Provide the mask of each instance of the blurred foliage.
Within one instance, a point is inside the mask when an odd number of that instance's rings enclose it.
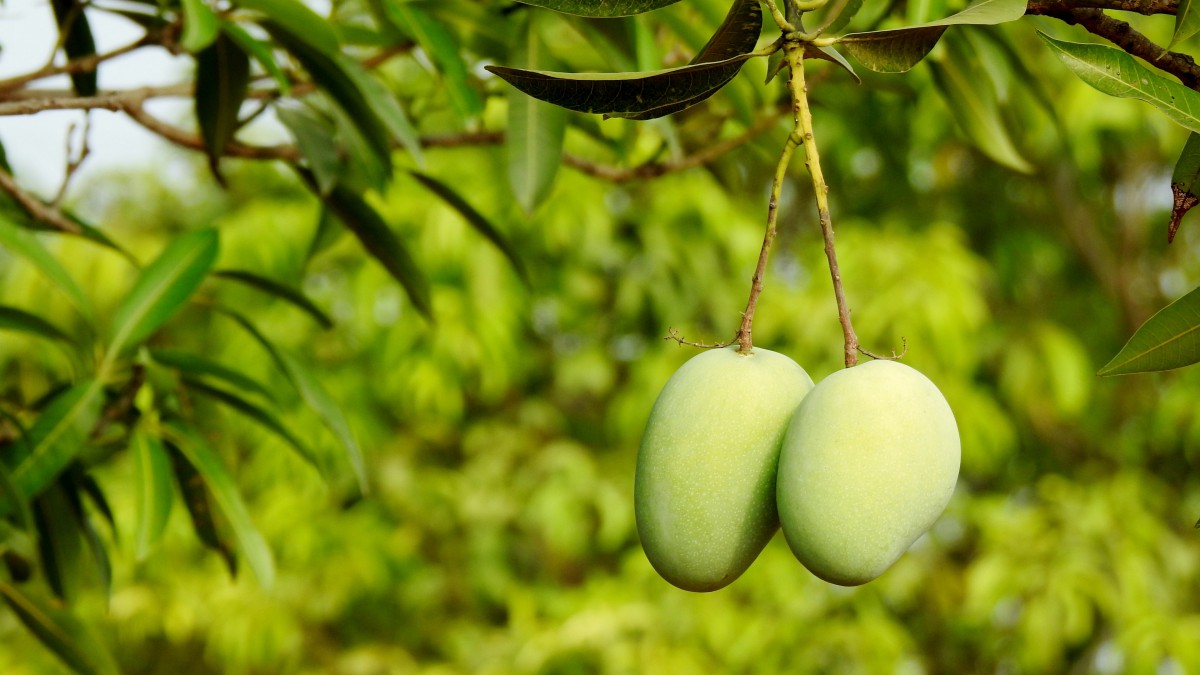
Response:
[[[998,166],[960,134],[932,75],[921,66],[905,77],[865,74],[862,88],[826,63],[815,66],[813,92],[846,289],[863,344],[878,353],[908,345],[906,361],[937,382],[955,411],[963,441],[963,469],[955,499],[935,528],[879,580],[853,590],[827,585],[804,571],[777,536],[741,580],[716,594],[685,594],[657,578],[638,545],[632,510],[633,467],[642,426],[661,385],[693,351],[662,340],[671,327],[698,341],[732,338],[761,241],[768,184],[785,123],[701,168],[617,185],[565,168],[532,216],[511,195],[504,144],[426,148],[424,172],[452,186],[510,240],[528,272],[527,286],[500,250],[405,171],[369,198],[430,280],[435,323],[423,319],[394,278],[349,236],[321,234],[322,207],[293,173],[272,164],[222,159],[225,192],[196,158],[75,186],[71,205],[146,262],[185,232],[215,227],[222,243],[214,269],[244,270],[302,289],[336,324],[328,331],[295,306],[251,287],[210,277],[146,346],[200,354],[264,384],[269,396],[239,392],[277,415],[312,456],[240,411],[181,383],[179,373],[140,350],[130,360],[144,368],[139,429],[167,410],[185,416],[225,465],[275,560],[275,584],[261,587],[240,554],[236,572],[200,542],[177,494],[160,541],[141,555],[137,456],[100,442],[81,459],[112,505],[113,528],[90,500],[74,506],[100,547],[74,540],[71,605],[127,673],[847,673],[1004,672],[1184,673],[1200,670],[1200,546],[1192,523],[1200,512],[1200,484],[1189,470],[1200,457],[1200,369],[1099,380],[1093,374],[1158,306],[1195,286],[1200,235],[1186,223],[1169,249],[1160,236],[1171,206],[1166,184],[1185,133],[1132,101],[1107,100],[1052,64],[1029,24],[1061,34],[1067,29],[1035,19],[993,29],[1040,63],[1054,106],[1014,80],[996,90],[1032,176]],[[797,165],[785,185],[779,240],[757,315],[756,343],[792,356],[818,380],[841,365],[841,336],[804,167]],[[725,91],[681,118],[646,124],[571,116],[564,151],[627,169],[739,134],[776,104],[762,64],[751,62]],[[0,331],[0,404],[28,418],[59,383],[77,381],[88,360],[26,332]],[[122,255],[79,238],[38,235],[108,324],[139,273]],[[0,302],[35,313],[85,344],[97,330],[37,265],[0,248]],[[264,344],[213,305],[237,308],[297,367],[309,368],[344,413],[365,456],[368,493],[361,496],[343,443]],[[464,128],[424,58],[395,61],[384,77],[420,114],[417,131],[429,138]],[[0,672],[22,675],[67,672],[8,610],[0,611]],[[700,13],[715,26],[723,3],[701,2],[625,23],[668,63],[683,49],[673,28]],[[584,22],[554,17],[555,56],[578,66],[604,64],[605,55],[572,41]],[[481,128],[503,128],[506,103],[491,79]],[[468,31],[460,38],[481,61],[494,57],[495,35]],[[32,560],[32,543],[5,522],[2,549]],[[231,536],[220,512],[211,524],[218,539]],[[105,583],[99,550],[111,556],[111,589]],[[187,190],[161,177],[189,175]],[[397,167],[416,162],[397,151]]]

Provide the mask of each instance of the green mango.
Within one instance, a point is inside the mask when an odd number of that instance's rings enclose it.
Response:
[[[638,530],[646,555],[659,574],[674,586],[691,591],[713,591],[728,585],[746,570],[778,528],[775,494],[775,475],[781,443],[790,418],[814,383],[805,371],[788,357],[757,347],[748,355],[739,354],[733,346],[704,352],[687,361],[666,383],[651,412],[639,451],[635,481],[635,511]]]
[[[921,373],[898,362],[878,360],[836,372],[817,385],[800,406],[786,432],[778,468],[777,501],[783,533],[796,558],[815,575],[831,583],[847,586],[861,585],[881,575],[937,520],[953,494],[960,466],[960,441],[953,413],[937,387]]]

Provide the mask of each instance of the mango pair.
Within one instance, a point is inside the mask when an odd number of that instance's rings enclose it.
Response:
[[[871,361],[834,373],[815,386],[804,369],[784,355],[756,347],[747,355],[731,347],[707,351],[689,360],[669,379],[652,409],[639,452],[635,480],[635,508],[638,531],[647,557],[663,579],[688,591],[713,591],[728,585],[747,569],[780,526],[795,557],[814,574],[828,582],[849,586],[863,584],[884,573],[941,514],[954,491],[960,464],[960,442],[953,414],[939,390],[918,371],[894,361]]]

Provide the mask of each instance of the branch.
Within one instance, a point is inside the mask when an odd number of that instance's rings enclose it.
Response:
[[[1095,35],[1105,38],[1131,55],[1139,57],[1150,65],[1178,78],[1185,86],[1196,90],[1200,84],[1200,67],[1190,55],[1169,51],[1158,45],[1123,21],[1108,16],[1100,9],[1074,9],[1063,12],[1047,13],[1047,15],[1073,25],[1079,25]]]
[[[55,230],[73,234],[80,234],[83,230],[68,218],[57,208],[46,204],[20,187],[12,175],[0,167],[0,188],[5,192],[33,218]]]
[[[1082,9],[1090,9],[1124,11],[1146,15],[1167,14],[1176,15],[1180,0],[1029,0],[1026,13],[1030,15],[1055,15]]]
[[[102,54],[94,54],[71,61],[61,66],[56,66],[49,64],[35,71],[0,81],[0,94],[22,87],[30,82],[58,75],[70,75],[94,71],[103,62],[145,47],[159,44],[161,35],[148,33],[136,41],[124,46]]]

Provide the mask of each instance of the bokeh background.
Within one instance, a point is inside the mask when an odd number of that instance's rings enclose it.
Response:
[[[905,362],[927,374],[948,398],[960,427],[964,463],[954,499],[935,527],[880,579],[852,590],[820,582],[797,563],[778,535],[743,577],[722,591],[691,595],[657,577],[639,547],[632,514],[633,472],[640,434],[658,389],[695,350],[662,339],[672,327],[693,340],[729,339],[736,328],[761,240],[770,173],[789,120],[706,167],[618,184],[564,167],[549,198],[532,214],[522,213],[509,192],[503,143],[429,150],[426,170],[452,184],[509,235],[530,271],[529,284],[455,212],[404,177],[375,202],[432,279],[436,324],[421,319],[395,282],[346,235],[310,256],[320,208],[289,173],[270,164],[228,163],[230,189],[220,189],[197,158],[164,154],[142,168],[93,176],[72,191],[72,205],[145,260],[181,231],[216,226],[222,235],[219,266],[247,269],[300,286],[337,322],[331,331],[258,292],[208,282],[199,297],[239,307],[275,342],[303,356],[342,405],[367,456],[371,493],[356,500],[347,468],[322,477],[278,437],[208,398],[181,402],[229,466],[279,564],[276,584],[267,591],[198,543],[182,505],[174,509],[165,538],[145,558],[136,556],[131,460],[127,452],[97,461],[96,474],[114,506],[117,529],[97,528],[113,556],[111,590],[96,576],[78,579],[77,606],[129,673],[529,673],[1186,673],[1200,669],[1200,487],[1193,469],[1200,446],[1200,369],[1103,379],[1094,375],[1144,319],[1197,284],[1200,229],[1186,220],[1174,245],[1165,244],[1171,166],[1186,135],[1143,104],[1106,98],[1076,82],[1038,45],[1034,27],[1080,39],[1062,24],[1028,19],[998,30],[1027,60],[1035,79],[994,77],[1017,145],[1035,171],[1027,176],[989,161],[962,133],[926,67],[904,76],[870,76],[862,87],[819,63],[812,91],[847,293],[862,344],[882,353],[908,345]],[[780,233],[755,327],[755,344],[789,354],[818,380],[840,367],[841,336],[803,162],[795,163],[785,184]],[[298,401],[259,344],[198,301],[172,320],[154,341],[235,365],[280,393],[285,421],[336,465],[337,442]],[[615,165],[689,150],[747,125],[724,92],[703,112],[665,123],[581,122],[568,133],[566,150]],[[3,399],[31,401],[75,367],[67,357],[22,334],[0,332]],[[105,312],[118,302],[137,272],[121,256],[85,241],[45,238],[46,244]],[[27,263],[0,250],[0,299],[78,328],[70,304]],[[64,667],[6,611],[0,613],[0,673],[63,674]],[[772,107],[781,89],[760,86],[766,66],[752,62],[734,84],[752,113]],[[403,98],[435,97],[437,84],[414,63],[398,65],[394,81]],[[483,128],[503,127],[506,99],[492,81]],[[422,133],[454,132],[454,121],[434,110],[420,119]],[[1170,35],[1169,18],[1146,19],[1145,29]]]

